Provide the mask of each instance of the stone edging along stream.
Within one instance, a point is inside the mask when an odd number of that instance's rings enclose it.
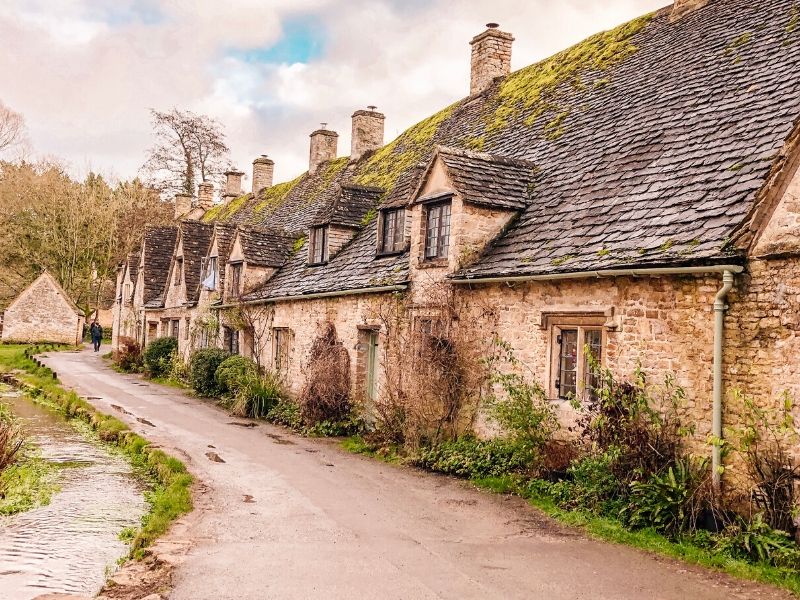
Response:
[[[188,526],[181,516],[189,513],[193,507],[193,478],[181,461],[152,446],[147,440],[129,429],[126,424],[112,416],[101,413],[74,392],[65,390],[57,383],[56,374],[51,371],[53,382],[46,381],[31,370],[31,378],[42,379],[42,385],[36,385],[24,380],[25,372],[19,372],[21,376],[0,372],[0,380],[21,390],[33,399],[52,406],[71,420],[78,419],[91,426],[102,441],[117,446],[130,461],[145,468],[159,485],[150,498],[151,506],[131,545],[129,560],[107,582],[97,597],[102,599],[127,600],[156,600],[171,587],[172,574],[176,565],[182,562],[191,545],[189,537],[180,532]],[[42,364],[26,353],[32,368]],[[168,531],[168,536],[157,539]]]

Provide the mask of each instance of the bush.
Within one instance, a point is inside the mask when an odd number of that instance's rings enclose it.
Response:
[[[764,522],[761,514],[757,514],[752,520],[748,521],[740,518],[734,523],[728,526],[721,535],[715,536],[717,540],[714,549],[735,558],[767,563],[777,567],[785,567],[795,569],[800,565],[800,548],[786,532],[774,529]]]
[[[270,422],[288,427],[292,429],[298,430],[302,428],[302,419],[300,406],[295,402],[287,398],[282,398],[267,412],[266,419]]]
[[[513,473],[523,472],[527,469],[529,456],[526,448],[518,446],[512,442],[502,439],[480,440],[471,436],[465,436],[452,441],[445,441],[428,448],[423,448],[414,462],[417,466],[433,471],[468,478],[497,477]]]
[[[146,373],[151,377],[163,377],[171,371],[173,353],[177,352],[178,346],[178,340],[172,337],[162,337],[150,342],[145,349],[143,356],[143,361]]]
[[[215,373],[215,379],[221,393],[235,396],[241,387],[251,378],[257,375],[258,368],[254,361],[248,358],[238,355],[234,355],[228,357],[220,364]]]
[[[613,470],[614,465],[618,459],[619,452],[612,447],[604,452],[594,452],[573,461],[567,471],[567,479],[553,484],[550,493],[557,504],[563,508],[587,510],[596,514],[615,514],[622,506],[626,491],[625,484],[618,479]]]
[[[188,385],[189,381],[189,367],[177,350],[175,350],[171,357],[170,368],[166,375],[171,381]]]
[[[306,383],[299,399],[304,424],[310,426],[323,421],[339,422],[347,420],[352,407],[350,401],[350,372],[348,352],[337,338],[335,327],[329,322],[323,325],[322,330],[312,344],[307,370]]]
[[[140,344],[135,339],[128,337],[120,337],[118,341],[118,348],[113,355],[113,360],[119,369],[125,372],[132,373],[141,371],[143,367],[143,358]]]
[[[15,422],[9,410],[0,403],[0,472],[13,464],[24,443],[24,438],[22,432],[19,427]]]
[[[651,527],[673,539],[683,532],[697,530],[698,521],[709,503],[710,491],[710,473],[708,460],[691,457],[680,459],[663,473],[653,475],[648,481],[631,483],[630,503],[622,514],[630,526],[637,528]]]
[[[275,372],[268,372],[263,376],[259,376],[255,369],[251,371],[244,373],[241,379],[237,379],[235,400],[232,409],[233,414],[244,417],[266,417],[275,406],[283,399],[285,394],[280,377]],[[223,366],[232,359],[227,359],[217,371],[218,375]]]
[[[216,372],[219,367],[230,355],[227,351],[216,348],[207,348],[196,351],[192,355],[190,361],[189,373],[191,387],[199,394],[203,396],[219,398],[222,394],[222,390],[216,380]]]

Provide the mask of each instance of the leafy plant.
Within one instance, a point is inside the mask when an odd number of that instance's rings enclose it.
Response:
[[[135,339],[128,337],[120,337],[118,341],[118,348],[113,354],[112,360],[117,366],[121,370],[128,373],[141,371],[143,367],[143,360],[141,346]]]
[[[232,409],[233,414],[244,417],[266,417],[275,406],[284,398],[285,394],[280,376],[271,371],[261,376],[254,370],[245,373],[237,382],[235,398]]]
[[[721,536],[718,536],[715,549],[736,558],[743,558],[780,567],[787,567],[795,569],[800,565],[800,548],[786,532],[772,528],[764,521],[761,514],[757,514],[754,518],[748,521],[740,517],[726,528]]]
[[[266,420],[276,424],[283,425],[292,429],[299,430],[302,428],[302,418],[300,406],[295,402],[287,398],[281,398],[275,404],[266,414]]]
[[[215,379],[221,393],[236,396],[240,388],[246,383],[250,383],[250,378],[257,375],[257,366],[253,360],[239,355],[233,355],[225,359],[215,371]]]
[[[623,512],[623,518],[631,527],[638,528],[651,527],[671,538],[676,538],[680,533],[696,530],[699,519],[709,500],[709,483],[710,473],[708,460],[694,457],[680,458],[660,474],[653,474],[647,481],[634,481],[631,485],[630,502]]]
[[[168,374],[171,368],[173,354],[177,352],[178,348],[178,340],[172,337],[162,337],[154,340],[147,345],[143,354],[143,361],[146,373],[151,377],[162,377]]]
[[[613,447],[601,452],[593,452],[573,461],[567,471],[567,479],[554,483],[550,488],[549,492],[558,505],[567,509],[582,509],[598,514],[615,514],[620,508],[626,492],[625,484],[613,472],[619,458],[619,450]]]
[[[419,455],[413,462],[418,466],[433,471],[468,478],[494,477],[516,472],[522,472],[527,469],[529,456],[527,449],[523,448],[508,440],[501,439],[481,440],[471,436],[464,436],[455,440],[442,442],[433,446],[421,449]]]
[[[215,377],[216,371],[222,362],[226,360],[230,355],[227,351],[216,348],[207,348],[196,351],[192,355],[190,361],[190,383],[192,387],[198,394],[208,397],[219,397],[223,394]]]

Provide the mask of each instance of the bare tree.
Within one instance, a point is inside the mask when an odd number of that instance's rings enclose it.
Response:
[[[24,119],[20,114],[12,110],[6,106],[0,100],[0,152],[14,146],[23,141],[25,130]]]
[[[142,169],[151,184],[164,192],[194,194],[197,183],[219,179],[224,171],[231,165],[228,157],[229,149],[225,141],[225,135],[219,122],[205,115],[199,115],[187,110],[174,109],[164,112],[151,109],[153,132],[156,140]]]

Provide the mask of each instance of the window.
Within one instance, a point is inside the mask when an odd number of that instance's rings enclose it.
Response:
[[[190,324],[191,322],[189,317],[185,317],[184,340],[188,340],[190,336]]]
[[[174,286],[179,286],[181,282],[182,278],[183,266],[183,258],[178,258],[176,261],[174,282]]]
[[[434,259],[446,258],[448,254],[449,244],[451,204],[447,203],[432,205],[427,208],[427,214],[425,236],[425,243],[424,258],[429,260]]]
[[[554,326],[554,344],[553,349],[554,369],[554,395],[561,399],[580,398],[585,398],[591,395],[599,383],[592,369],[592,362],[600,362],[602,358],[603,344],[603,329],[598,327],[575,325]]]
[[[238,298],[240,293],[241,276],[242,268],[242,263],[232,263],[231,266],[231,276],[229,286],[229,293],[232,298]]]
[[[218,257],[213,256],[208,258],[207,264],[205,266],[205,271],[203,277],[203,287],[207,290],[215,290],[217,286],[217,265]]]
[[[235,355],[239,355],[239,332],[229,327],[223,327],[223,339],[224,349],[230,353]]]
[[[179,339],[180,329],[180,319],[172,319],[170,325],[170,337],[177,339]]]
[[[385,254],[401,252],[405,249],[405,208],[382,211],[379,246],[379,253]]]
[[[274,328],[273,331],[274,346],[273,350],[274,364],[275,371],[285,374],[288,369],[291,331],[287,328]]]
[[[328,260],[328,226],[312,227],[310,234],[309,259],[309,264],[322,264]]]
[[[126,303],[130,302],[131,298],[131,284],[129,283],[125,283],[123,287],[123,295],[122,300],[125,304]]]

